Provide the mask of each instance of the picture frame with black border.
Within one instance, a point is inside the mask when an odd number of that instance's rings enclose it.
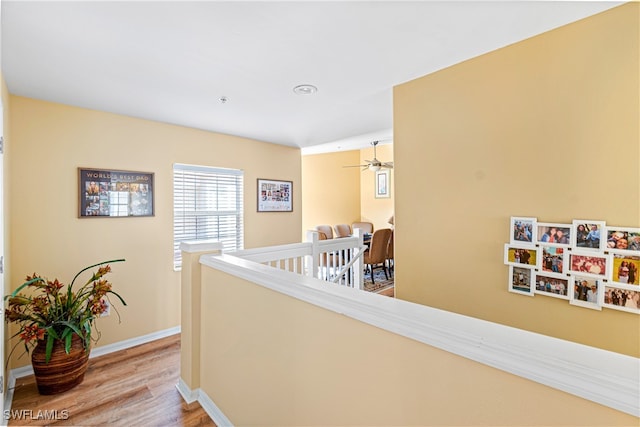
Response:
[[[617,310],[635,314],[640,314],[640,291],[637,287],[625,286],[624,285],[616,286],[605,284],[604,289],[604,293],[602,306],[605,308]]]
[[[574,275],[604,279],[608,279],[610,272],[610,256],[607,254],[594,252],[586,250],[569,250],[568,264],[568,268],[567,272]]]
[[[614,284],[629,285],[638,287],[640,290],[640,255],[636,255],[619,253],[610,253],[609,255],[611,268],[609,269],[608,281]]]
[[[573,220],[572,224],[571,239],[571,247],[582,250],[602,252],[604,251],[606,240],[605,229],[606,225],[605,221],[593,220]]]
[[[583,276],[581,275],[572,275],[570,278],[570,290],[569,295],[570,297],[569,304],[581,307],[601,311],[604,292],[604,282],[602,279]]]
[[[551,246],[570,247],[571,245],[572,224],[537,222],[536,238],[537,236],[536,243]]]
[[[539,256],[538,252],[538,248],[532,245],[508,243],[506,243],[504,247],[504,264],[525,268],[536,268]]]
[[[154,173],[138,171],[115,169],[103,169],[78,167],[78,218],[113,218],[136,217],[151,217],[155,215],[154,178]]]
[[[534,296],[534,284],[533,279],[535,270],[528,268],[518,267],[511,265],[509,267],[509,285],[508,290],[511,292],[523,295]]]
[[[552,273],[542,272],[536,270],[534,276],[534,283],[535,289],[533,293],[561,299],[569,300],[570,278],[569,276]]]
[[[553,246],[545,244],[539,244],[537,268],[540,271],[547,273],[567,274],[568,256],[569,248],[567,247]]]
[[[605,251],[612,253],[628,254],[640,256],[640,228],[605,226],[605,236],[606,240],[605,245]]]
[[[535,245],[537,240],[536,236],[537,230],[537,218],[529,217],[522,217],[512,216],[510,219],[510,243],[528,244]]]

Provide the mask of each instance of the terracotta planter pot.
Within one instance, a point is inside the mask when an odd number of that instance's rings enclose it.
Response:
[[[69,354],[65,353],[64,341],[59,340],[55,340],[50,361],[46,364],[46,340],[39,340],[37,345],[33,351],[31,356],[34,373],[39,393],[45,395],[58,394],[66,391],[76,386],[82,382],[88,365],[89,351],[85,351],[82,340],[78,335],[74,334],[72,338],[72,344]]]

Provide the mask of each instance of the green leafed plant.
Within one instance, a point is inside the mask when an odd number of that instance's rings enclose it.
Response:
[[[46,362],[49,362],[55,340],[64,340],[66,353],[70,351],[73,333],[81,336],[86,351],[90,348],[95,319],[108,309],[105,299],[109,299],[109,294],[114,295],[125,306],[127,305],[121,296],[112,290],[112,285],[103,277],[111,271],[110,263],[126,261],[123,259],[102,262],[86,267],[76,274],[70,284],[66,286],[57,279],[50,281],[36,274],[27,277],[25,282],[9,295],[3,297],[8,303],[5,313],[5,321],[19,325],[20,329],[12,338],[19,336],[27,352],[36,345],[39,340],[46,340]],[[95,267],[99,267],[84,285],[74,290],[75,281],[82,273]]]

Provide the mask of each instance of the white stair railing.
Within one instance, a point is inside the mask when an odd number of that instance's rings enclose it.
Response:
[[[344,280],[351,280],[355,282],[357,280],[354,276],[359,273],[362,277],[362,269],[357,270],[352,268],[352,266],[360,261],[361,264],[361,257],[363,256],[366,246],[363,245],[355,250],[351,257],[350,261],[341,269],[331,281],[334,283],[340,283]]]
[[[238,251],[229,254],[242,258],[280,269],[359,289],[363,289],[364,282],[362,256],[365,248],[360,230],[356,229],[353,236],[349,237],[325,240],[320,240],[318,232],[311,230],[307,232],[307,242]]]

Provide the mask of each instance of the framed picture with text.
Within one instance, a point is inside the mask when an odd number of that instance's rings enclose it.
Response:
[[[257,212],[293,212],[292,197],[292,181],[287,181],[264,179],[257,179]]]
[[[154,215],[154,174],[147,172],[129,171],[106,169],[96,169],[78,168],[79,196],[79,217],[141,217]]]

